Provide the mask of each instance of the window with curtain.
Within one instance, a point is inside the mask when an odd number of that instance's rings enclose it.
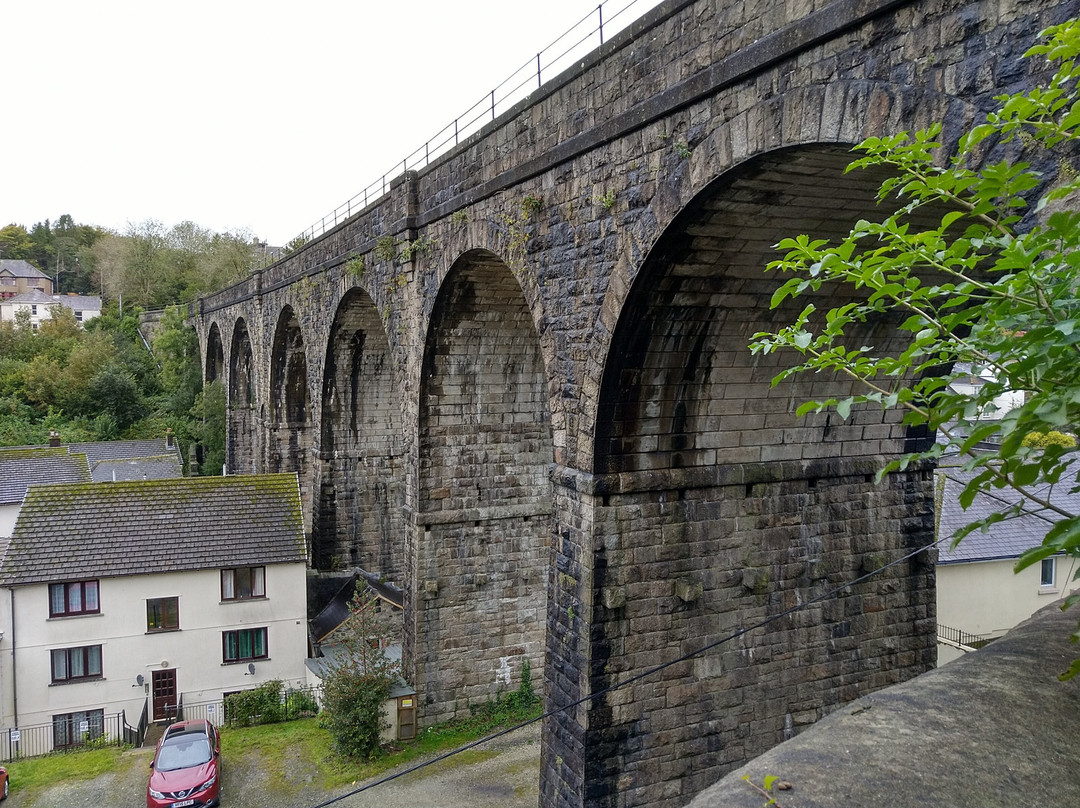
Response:
[[[87,614],[95,614],[100,612],[98,580],[84,581],[49,584],[49,597],[50,617],[58,617]]]
[[[101,645],[95,645],[89,646],[51,650],[52,674],[52,682],[56,683],[87,679],[98,678],[102,677]]]
[[[227,663],[268,658],[267,645],[267,628],[263,628],[243,629],[223,632],[223,661]]]
[[[221,570],[221,597],[223,601],[265,597],[265,567],[246,567],[225,569]]]

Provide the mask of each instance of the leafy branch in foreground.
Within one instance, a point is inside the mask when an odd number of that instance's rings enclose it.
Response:
[[[1035,509],[1054,523],[1041,544],[1023,554],[1016,565],[1017,572],[1057,552],[1080,556],[1080,515],[1064,508],[1050,496],[1055,485],[1080,492],[1080,469],[1074,441],[1024,441],[1032,433],[1078,433],[1080,416],[1080,212],[1059,203],[1080,190],[1080,179],[1070,163],[1080,140],[1080,22],[1074,20],[1046,30],[1025,58],[1043,57],[1056,72],[1046,85],[996,99],[1001,106],[959,140],[943,166],[933,156],[942,151],[940,124],[919,132],[869,138],[856,147],[862,154],[847,169],[888,168],[890,176],[879,188],[877,201],[899,200],[899,209],[879,222],[860,220],[838,245],[802,235],[779,242],[783,257],[768,268],[794,274],[773,294],[772,308],[838,283],[853,289],[852,301],[821,314],[808,302],[791,324],[774,332],[757,333],[750,347],[757,354],[793,348],[803,360],[778,374],[773,383],[807,371],[836,373],[857,381],[857,393],[847,398],[806,402],[798,414],[833,409],[845,420],[856,403],[903,408],[906,424],[936,431],[941,439],[929,450],[904,455],[881,470],[882,475],[921,459],[960,453],[973,473],[959,500],[965,509],[980,491],[1009,487],[1019,493],[1018,503],[966,526],[953,537],[954,544],[971,531]],[[887,353],[866,345],[851,347],[850,328],[895,311],[903,312],[903,351]],[[1058,167],[1056,176],[1045,176],[1026,162],[1009,158],[983,163],[988,154],[1018,148]],[[1019,395],[1023,404],[995,414],[995,401],[1006,394]],[[981,386],[952,386],[973,374],[987,381]],[[996,449],[973,451],[989,437],[997,441]],[[938,226],[918,227],[930,213]],[[1064,677],[1080,674],[1080,661]]]

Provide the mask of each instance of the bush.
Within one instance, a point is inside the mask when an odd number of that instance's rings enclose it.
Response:
[[[286,692],[285,703],[285,711],[287,720],[306,716],[313,716],[317,714],[319,710],[318,705],[313,695],[308,690],[290,690]]]
[[[281,680],[271,680],[254,689],[231,694],[226,698],[224,706],[227,726],[243,726],[281,722],[285,717],[282,702],[283,684]]]

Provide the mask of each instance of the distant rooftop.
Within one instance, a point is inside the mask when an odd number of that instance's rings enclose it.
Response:
[[[11,447],[10,451],[52,449],[67,453],[84,455],[89,464],[91,479],[96,482],[151,479],[182,476],[182,459],[176,440],[163,437],[150,439],[88,442],[43,446]],[[51,480],[50,482],[63,482],[75,480]]]
[[[0,259],[0,274],[9,274],[15,277],[34,278],[42,278],[49,279],[49,276],[26,261],[21,259]]]
[[[1061,518],[1056,512],[1040,508],[1028,500],[1019,516],[991,525],[987,532],[975,531],[969,534],[953,549],[947,541],[939,545],[939,564],[1018,558],[1025,551],[1040,544],[1050,527]],[[944,465],[937,470],[939,489],[940,514],[938,536],[945,539],[962,527],[1016,504],[1023,499],[1019,493],[1009,488],[993,489],[979,493],[965,511],[960,507],[959,496],[965,485],[977,472],[964,471],[961,467]],[[1070,493],[1076,473],[1067,473],[1056,486],[1042,485],[1029,487],[1032,493],[1074,513],[1080,512],[1080,493]]]
[[[46,306],[55,305],[61,305],[69,308],[78,309],[97,310],[101,309],[102,302],[100,296],[93,296],[70,294],[49,294],[35,289],[6,298],[4,302],[10,304],[34,304]]]

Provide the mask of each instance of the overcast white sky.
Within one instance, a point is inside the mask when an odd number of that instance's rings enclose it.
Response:
[[[599,0],[243,0],[11,0],[0,15],[6,114],[0,130],[0,226],[13,222],[27,226],[68,213],[78,222],[123,231],[127,223],[156,218],[169,227],[186,219],[216,231],[243,230],[280,246],[380,177],[582,18],[595,14]],[[604,8],[606,38],[657,4],[660,0],[609,0]]]

